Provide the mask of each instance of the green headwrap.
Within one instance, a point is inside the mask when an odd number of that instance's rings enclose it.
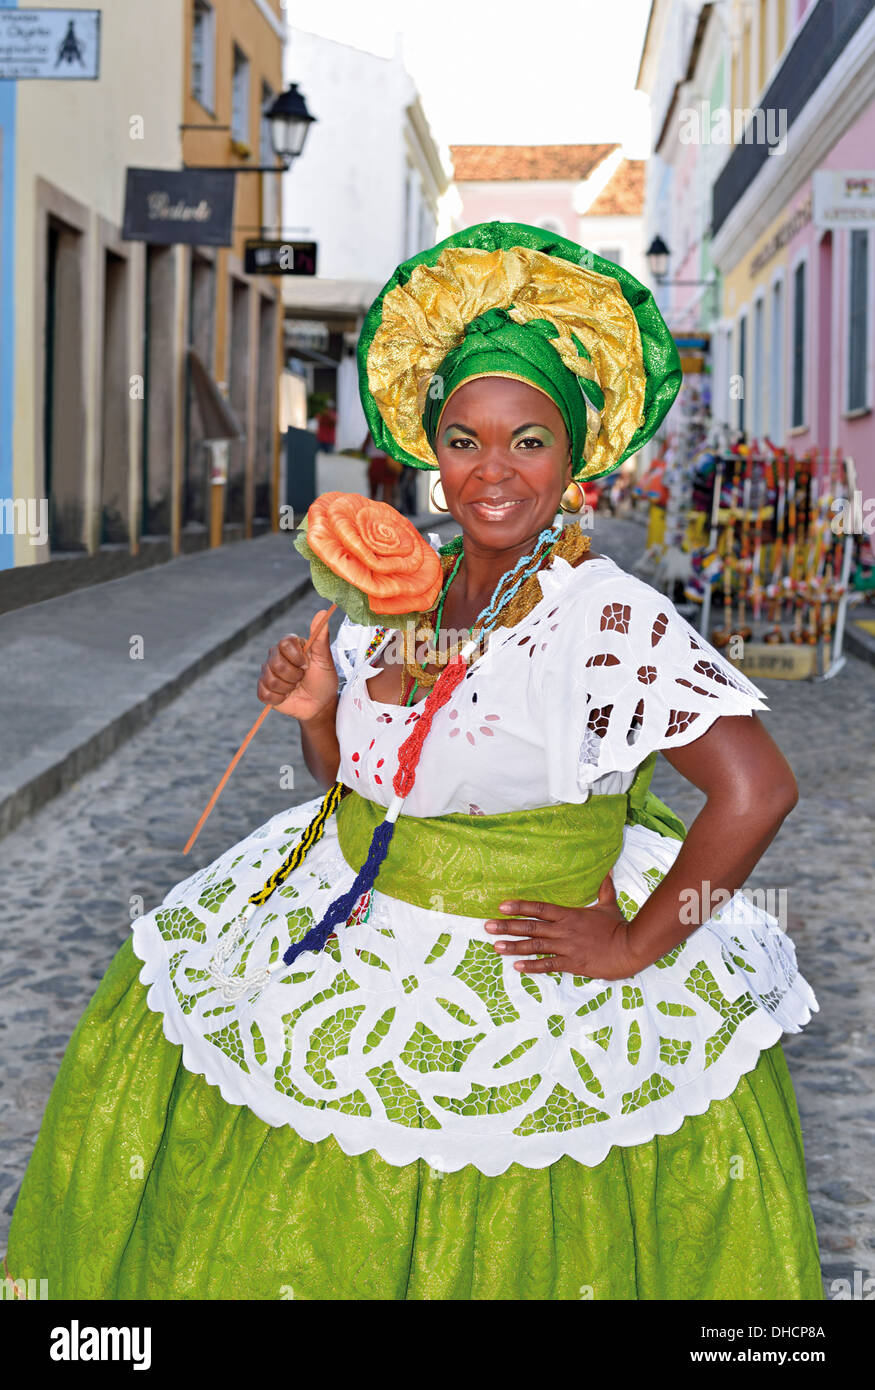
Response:
[[[572,476],[579,479],[608,474],[652,437],[677,395],[682,379],[678,350],[649,289],[623,268],[544,228],[493,221],[462,230],[399,265],[368,311],[358,344],[359,386],[364,410],[374,442],[392,457],[418,468],[438,469],[434,447],[441,410],[456,386],[475,376],[494,374],[522,378],[546,393],[561,411],[571,443]]]
[[[470,378],[487,375],[509,375],[522,377],[552,398],[562,414],[568,433],[573,460],[582,457],[587,429],[587,393],[597,411],[603,408],[604,396],[597,384],[577,377],[563,363],[549,341],[558,337],[558,329],[545,319],[533,319],[524,324],[515,323],[504,308],[493,308],[481,314],[467,325],[462,342],[449,352],[437,369],[422,418],[429,444],[434,450],[439,421],[444,405],[457,387]],[[589,357],[582,345],[575,339],[582,356]]]

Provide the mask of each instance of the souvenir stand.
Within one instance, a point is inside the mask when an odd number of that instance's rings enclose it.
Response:
[[[750,677],[827,680],[845,665],[842,650],[854,538],[840,520],[855,492],[856,476],[853,460],[815,449],[798,458],[787,450],[754,444],[711,456],[707,468],[710,472],[710,524],[707,544],[694,555],[694,577],[687,596],[702,603],[699,631]]]

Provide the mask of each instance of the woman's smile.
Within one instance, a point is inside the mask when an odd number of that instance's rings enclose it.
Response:
[[[526,505],[529,499],[507,499],[490,503],[483,500],[475,500],[468,504],[478,517],[487,520],[502,520],[512,515],[516,515],[516,509],[523,505]]]

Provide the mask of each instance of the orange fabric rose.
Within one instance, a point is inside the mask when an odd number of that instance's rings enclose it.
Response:
[[[443,581],[443,570],[438,554],[406,517],[388,504],[357,494],[334,491],[321,494],[308,508],[306,540],[314,554],[338,576],[365,594],[375,614],[393,615],[428,611],[438,599]]]

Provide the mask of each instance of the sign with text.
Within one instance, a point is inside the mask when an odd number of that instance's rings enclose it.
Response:
[[[244,257],[244,269],[247,274],[292,275],[316,275],[317,244],[313,242],[250,239],[245,244]]]
[[[823,228],[857,227],[863,229],[875,225],[875,171],[852,171],[816,170],[813,175],[814,223]]]
[[[62,9],[2,8],[0,12],[0,79],[12,80],[35,79],[94,80],[99,77],[100,9]]]
[[[232,223],[235,181],[233,170],[171,170],[128,168],[127,173],[122,239],[159,244],[185,243],[199,245],[228,246],[232,244]]]
[[[769,677],[787,679],[810,679],[816,672],[816,649],[812,646],[794,646],[787,644],[770,645],[765,643],[746,642],[743,658],[735,658],[727,653],[727,659],[747,676],[751,678]]]

